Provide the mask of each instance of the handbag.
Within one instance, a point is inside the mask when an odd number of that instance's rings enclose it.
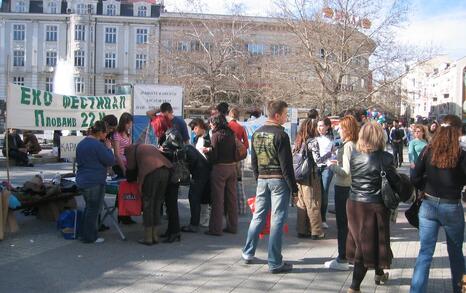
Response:
[[[140,216],[142,211],[142,200],[141,195],[138,184],[135,182],[121,181],[119,185],[118,196],[118,216]]]
[[[399,195],[394,191],[389,182],[386,176],[386,173],[383,167],[382,160],[382,158],[380,158],[380,175],[382,180],[381,185],[381,193],[384,205],[389,209],[392,210],[396,209],[399,205],[400,199]]]
[[[190,184],[190,172],[187,166],[186,161],[182,158],[184,157],[181,150],[179,150],[174,152],[174,156],[172,164],[173,164],[173,170],[170,178],[170,182],[173,184],[178,184],[186,186]]]
[[[127,169],[126,172],[126,181],[130,182],[134,182],[137,181],[138,173],[138,169],[137,156],[137,150],[139,146],[139,144],[136,144],[134,153],[134,157],[135,165],[134,169]]]
[[[247,150],[243,143],[235,136],[235,161],[238,162],[243,160],[246,159],[247,155]]]
[[[303,143],[300,150],[293,154],[293,164],[294,172],[296,180],[298,183],[307,185],[310,184],[311,172],[311,163],[310,165],[307,149],[307,144]]]
[[[419,229],[419,213],[420,207],[422,203],[422,199],[416,199],[409,208],[405,212],[405,216],[408,221],[409,224],[418,229]]]

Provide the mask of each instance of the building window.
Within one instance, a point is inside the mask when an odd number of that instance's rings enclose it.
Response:
[[[112,44],[116,43],[116,39],[117,31],[116,27],[106,27],[105,30],[105,42],[108,43],[112,43]]]
[[[46,77],[45,80],[45,90],[51,92],[53,91],[53,78],[51,77]]]
[[[75,92],[76,94],[80,94],[84,93],[84,79],[81,77],[76,77],[74,78],[75,86]]]
[[[105,53],[105,68],[116,68],[116,54],[114,53]]]
[[[106,15],[111,16],[115,16],[116,14],[116,6],[113,4],[108,4],[106,8],[107,8],[106,11]]]
[[[114,79],[105,79],[104,82],[104,86],[105,94],[115,94],[116,84],[116,80]]]
[[[57,52],[55,51],[50,51],[46,52],[46,66],[51,67],[55,67],[57,62]]]
[[[75,50],[74,53],[74,66],[79,67],[84,67],[85,65],[85,52],[81,50]]]
[[[46,41],[56,42],[58,38],[58,27],[54,25],[47,25],[46,28]]]
[[[77,14],[82,15],[87,14],[87,9],[88,11],[86,4],[80,3],[81,4],[77,4],[77,11],[76,9]]]
[[[17,24],[13,25],[13,40],[18,41],[24,41],[25,39],[25,25],[23,24]]]
[[[279,56],[288,55],[290,52],[290,50],[288,46],[286,45],[271,45],[271,54],[274,56]]]
[[[320,58],[323,59],[325,58],[326,54],[325,49],[321,48],[319,52]]]
[[[25,85],[24,82],[24,77],[22,76],[14,76],[13,78],[13,82],[14,84],[23,86]]]
[[[26,3],[23,1],[19,1],[16,3],[16,7],[15,12],[22,13],[26,12]]]
[[[13,53],[13,66],[18,67],[24,67],[25,63],[25,54],[24,50],[14,50]]]
[[[85,41],[85,25],[75,25],[75,41]]]
[[[138,9],[137,16],[140,17],[146,17],[147,15],[147,7],[145,6],[139,6]]]
[[[145,68],[146,64],[146,55],[144,54],[136,54],[136,68],[137,70],[141,70]]]
[[[264,53],[264,47],[266,47],[262,44],[246,44],[248,52],[252,55],[263,55]]]
[[[146,29],[137,29],[136,32],[136,43],[139,44],[147,44],[148,42],[148,30]]]
[[[179,51],[185,52],[189,51],[190,45],[188,42],[184,41],[179,41],[181,42],[177,42],[176,50]]]
[[[443,97],[444,95],[444,99],[448,99],[449,98],[449,94],[444,94]]]
[[[58,6],[56,2],[52,1],[50,2],[49,2],[47,6],[48,6],[48,13],[53,14],[57,14],[58,12]]]

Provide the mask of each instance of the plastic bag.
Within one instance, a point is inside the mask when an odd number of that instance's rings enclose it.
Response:
[[[259,235],[259,238],[262,239],[267,235],[270,234],[271,213],[270,211],[269,211],[266,218],[266,223],[264,228]],[[256,198],[255,196],[250,198],[247,201],[252,213],[254,214],[255,208],[255,202]],[[283,231],[284,233],[288,233],[289,229],[288,225],[286,222],[283,227]]]

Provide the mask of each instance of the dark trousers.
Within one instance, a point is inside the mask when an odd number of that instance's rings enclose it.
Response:
[[[161,207],[167,187],[168,182],[169,178],[169,170],[163,167],[152,172],[145,176],[142,188],[143,210],[143,223],[144,227],[151,227],[156,226],[160,224],[160,213]]]
[[[346,242],[348,231],[348,223],[346,209],[346,203],[349,197],[350,187],[346,187],[334,185],[335,195],[335,208],[336,216],[338,248],[338,260],[346,260]]]
[[[403,162],[403,142],[395,143],[394,141],[392,144],[393,155],[394,157],[394,163],[396,167],[401,166],[401,165]]]
[[[178,206],[178,198],[179,184],[173,184],[169,183],[166,190],[165,195],[165,201],[167,212],[168,218],[168,222],[167,235],[176,234],[180,232],[180,226]]]
[[[15,160],[15,163],[20,166],[28,164],[29,160],[28,159],[27,153],[17,150],[14,150],[10,149],[9,152],[9,157]]]
[[[222,234],[223,222],[223,215],[226,214],[227,229],[232,232],[236,232],[237,230],[238,219],[237,194],[237,183],[236,164],[217,164],[213,166],[211,173],[211,190],[212,206],[209,227],[209,232],[216,234]]]
[[[97,228],[99,214],[102,208],[103,203],[105,194],[105,185],[97,185],[92,187],[82,189],[82,193],[85,201],[85,207],[83,215],[81,233],[81,238],[83,242],[90,243],[95,242],[98,236],[98,226]]]
[[[201,204],[209,202],[205,200],[206,197],[210,198],[210,174],[208,173],[206,174],[201,174],[204,176],[193,176],[190,185],[188,197],[189,199],[190,210],[191,214],[190,225],[195,226],[199,226],[201,209]]]

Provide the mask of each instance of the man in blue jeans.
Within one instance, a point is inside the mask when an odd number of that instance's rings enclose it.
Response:
[[[287,104],[283,101],[271,101],[268,105],[268,121],[253,134],[251,160],[253,172],[258,182],[256,194],[255,211],[249,227],[246,243],[241,256],[247,265],[255,262],[255,255],[259,234],[265,226],[267,214],[271,210],[270,236],[268,246],[268,256],[269,272],[274,273],[285,273],[292,270],[293,265],[283,262],[281,253],[282,247],[283,226],[287,218],[290,195],[292,193],[294,202],[296,202],[298,190],[293,169],[290,141],[282,125],[287,122]]]

